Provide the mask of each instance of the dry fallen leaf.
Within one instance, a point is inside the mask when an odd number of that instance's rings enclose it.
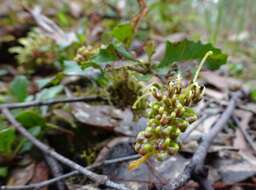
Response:
[[[34,174],[35,169],[35,165],[36,166],[34,162],[33,162],[28,165],[24,167],[22,167],[16,168],[12,171],[7,183],[8,186],[13,186],[24,185],[28,184],[31,180]]]
[[[237,90],[241,88],[243,83],[240,80],[228,77],[221,76],[219,75],[215,72],[207,71],[203,71],[205,72],[201,72],[200,74],[205,81],[210,84],[223,91],[230,90]]]
[[[248,151],[249,146],[248,145],[239,127],[241,127],[245,130],[247,130],[249,126],[248,125],[250,120],[252,116],[252,113],[245,111],[240,110],[236,110],[235,113],[240,119],[241,117],[240,126],[237,126],[236,131],[235,138],[233,143],[234,147],[240,150],[241,151]]]
[[[37,183],[48,180],[49,176],[49,170],[47,166],[44,162],[38,162],[40,163],[36,163],[33,177],[32,178],[30,184]],[[41,188],[40,190],[48,190],[48,187],[43,187],[45,188]]]
[[[222,165],[222,166],[219,171],[222,177],[222,180],[226,183],[230,184],[242,181],[256,174],[256,165],[250,163],[245,161],[244,161],[234,164],[226,165]]]

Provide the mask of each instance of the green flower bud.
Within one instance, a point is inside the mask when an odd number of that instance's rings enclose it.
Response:
[[[163,113],[165,110],[166,109],[162,106],[161,106],[158,111],[160,114],[164,114]]]
[[[171,143],[171,139],[170,138],[166,138],[164,142],[164,145],[167,149],[169,147]]]
[[[160,133],[161,135],[161,127],[159,126],[158,125],[155,129],[155,133],[159,135]]]
[[[150,144],[148,143],[144,145],[143,146],[144,151],[148,153],[152,151],[153,150],[153,146]]]
[[[158,112],[158,111],[160,107],[160,105],[158,104],[153,104],[152,109],[153,111]]]
[[[192,123],[197,120],[197,116],[195,114],[194,116],[188,117],[185,119],[189,122],[187,123]]]
[[[149,106],[148,119],[148,124],[143,133],[139,133],[137,139],[137,144],[135,144],[135,150],[144,155],[151,152],[151,155],[156,155],[157,158],[161,160],[168,154],[171,155],[175,154],[180,149],[179,144],[177,144],[177,139],[181,133],[185,131],[189,125],[191,123],[197,119],[196,115],[193,111],[189,106],[194,103],[200,100],[203,95],[204,91],[204,87],[200,86],[197,82],[193,82],[188,85],[182,82],[180,75],[174,80],[170,81],[167,88],[168,92],[162,90],[167,89],[161,86],[155,87],[154,85],[151,89],[152,95],[156,98],[154,102]]]
[[[165,127],[163,131],[164,135],[169,136],[170,136],[171,132],[172,132],[173,128],[172,126],[169,126]]]
[[[159,161],[163,161],[167,156],[168,155],[164,152],[160,152],[162,153],[157,154],[157,160]]]
[[[175,119],[176,117],[176,112],[172,112],[170,116],[171,119]]]
[[[149,138],[153,136],[154,130],[152,127],[146,127],[144,136],[147,138]]]
[[[141,144],[137,143],[136,143],[134,147],[136,152],[138,152],[141,148]]]
[[[172,155],[176,154],[179,150],[179,145],[175,143],[173,143],[168,149],[168,154],[170,155]]]

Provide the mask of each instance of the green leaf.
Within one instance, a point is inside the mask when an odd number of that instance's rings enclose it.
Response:
[[[25,76],[18,76],[11,82],[10,87],[10,91],[13,96],[19,101],[24,101],[28,94],[28,88],[29,82]]]
[[[110,45],[105,48],[100,49],[98,54],[94,55],[91,61],[95,63],[97,65],[103,65],[101,64],[112,62],[118,60],[118,55],[116,50],[112,44]]]
[[[39,114],[34,111],[24,111],[20,113],[16,116],[16,120],[21,123],[24,127],[29,128],[37,126],[39,126],[43,128],[46,126],[46,122],[45,122],[44,118],[42,118]]]
[[[13,128],[5,128],[7,129],[2,129],[0,132],[0,154],[6,155],[10,155],[12,151],[12,146],[14,142],[16,137],[15,133],[15,129]]]
[[[227,55],[221,52],[221,50],[212,46],[212,44],[202,44],[200,41],[198,42],[191,41],[186,39],[180,42],[174,43],[168,41],[166,44],[166,48],[164,58],[163,58],[158,66],[160,68],[166,67],[171,65],[175,62],[181,61],[196,60],[201,60],[207,52],[211,50],[213,53],[213,55],[209,56],[207,60],[206,61],[206,66],[210,69],[214,70],[218,69],[221,65],[225,64],[227,60]]]
[[[3,178],[7,176],[8,172],[8,168],[6,167],[0,167],[0,177],[4,177]]]
[[[85,76],[85,73],[78,64],[74,61],[69,60],[65,60],[64,63],[64,74],[69,75],[76,75]]]
[[[19,145],[22,148],[19,151],[22,153],[29,151],[30,151],[33,145],[32,143],[25,138],[22,138]],[[38,137],[41,133],[42,132],[41,127],[37,127],[39,126],[28,129],[29,133],[31,133],[34,137]]]
[[[115,27],[112,32],[112,35],[119,41],[128,45],[129,45],[132,39],[133,33],[133,28],[131,24],[130,23],[126,23],[124,24],[120,24]]]
[[[46,78],[40,79],[35,80],[35,82],[37,85],[39,89],[41,89],[45,87],[50,84],[55,77],[50,77]]]
[[[122,57],[129,60],[136,61],[131,53],[128,51],[126,49],[122,43],[116,43],[114,44],[113,45],[113,46],[117,52],[120,58],[121,57]]]
[[[130,60],[135,60],[132,55],[132,54],[129,53],[121,43],[114,43],[116,44],[111,44],[104,48],[101,48],[97,54],[93,56],[91,60],[90,59],[90,64],[86,65],[89,67],[90,66],[96,67],[95,66],[101,67],[114,61],[125,59]]]
[[[61,92],[63,91],[63,86],[61,85],[57,85],[59,86],[56,86],[44,89],[36,95],[36,99],[39,100],[46,100],[56,97],[56,95],[57,95]]]
[[[256,102],[256,89],[252,89],[254,90],[251,90],[250,95],[250,99],[251,97],[252,101]]]

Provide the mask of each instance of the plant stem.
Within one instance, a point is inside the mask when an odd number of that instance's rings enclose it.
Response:
[[[209,56],[213,54],[213,52],[212,51],[208,51],[204,56],[200,63],[198,68],[193,79],[193,84],[197,79],[199,74],[202,68],[202,67]]]

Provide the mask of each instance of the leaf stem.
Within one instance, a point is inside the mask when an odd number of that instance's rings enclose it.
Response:
[[[209,56],[213,54],[213,52],[212,51],[208,51],[204,56],[200,63],[198,68],[193,79],[193,83],[194,82],[197,80],[200,70],[201,72],[202,67]]]

